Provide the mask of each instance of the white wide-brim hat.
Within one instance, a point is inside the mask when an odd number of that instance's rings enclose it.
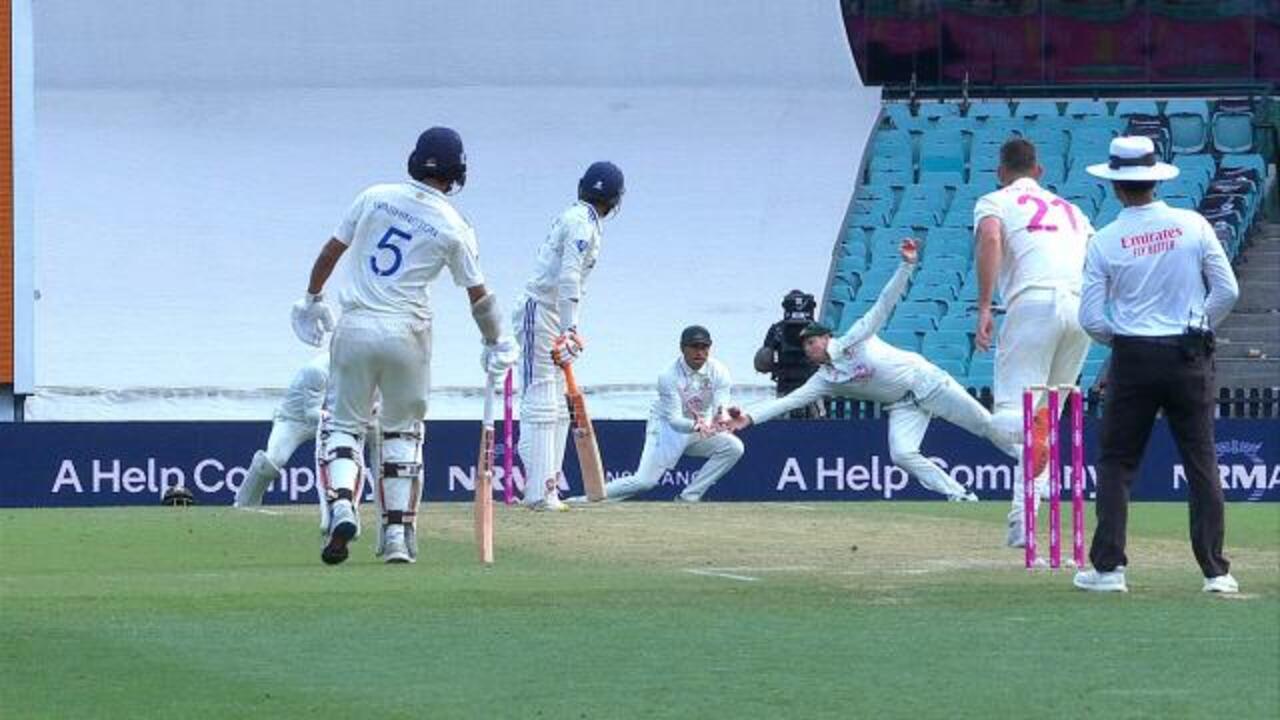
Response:
[[[1120,136],[1111,141],[1109,149],[1110,162],[1090,165],[1086,169],[1090,175],[1104,179],[1126,181],[1163,181],[1177,177],[1180,171],[1177,167],[1157,160],[1153,142],[1148,136]]]

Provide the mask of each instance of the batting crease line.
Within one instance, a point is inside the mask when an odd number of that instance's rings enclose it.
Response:
[[[693,569],[685,569],[685,572],[697,575],[704,576],[718,577],[745,582],[754,582],[759,580],[759,578],[749,576],[723,572],[719,572],[711,570]]]

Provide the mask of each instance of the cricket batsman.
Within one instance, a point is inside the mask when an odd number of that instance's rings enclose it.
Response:
[[[941,418],[990,441],[1009,456],[1016,455],[1012,437],[995,429],[991,415],[952,377],[917,353],[905,351],[886,343],[876,335],[902,295],[918,259],[917,240],[907,238],[899,248],[903,261],[872,307],[841,337],[833,339],[831,329],[813,322],[800,333],[807,357],[821,367],[804,385],[788,395],[762,404],[731,419],[729,427],[738,430],[770,420],[795,409],[831,396],[874,401],[884,404],[889,415],[889,451],[893,462],[921,482],[923,486],[954,501],[977,501],[977,496],[960,485],[920,452],[920,444],[933,416]]]
[[[680,337],[681,356],[658,377],[658,396],[653,405],[647,425],[645,442],[638,468],[633,475],[606,483],[606,496],[610,501],[621,500],[656,487],[663,475],[685,455],[708,458],[689,485],[676,497],[677,501],[700,502],[704,494],[739,461],[744,451],[743,442],[728,430],[730,406],[732,381],[727,367],[710,355],[712,341],[709,330],[694,324],[684,329]],[[572,502],[585,502],[585,497],[576,497]]]
[[[518,449],[525,471],[524,504],[530,509],[555,511],[569,509],[559,498],[558,485],[568,434],[570,419],[566,405],[564,376],[551,354],[556,351],[559,364],[572,364],[586,344],[579,332],[580,303],[587,280],[600,254],[603,221],[618,212],[625,189],[623,174],[615,164],[602,161],[591,164],[578,183],[578,200],[558,217],[537,252],[534,275],[526,285],[523,302],[517,308],[513,318],[523,359],[520,384],[520,434]]]

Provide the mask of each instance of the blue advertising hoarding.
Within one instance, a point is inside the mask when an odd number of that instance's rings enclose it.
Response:
[[[181,484],[191,489],[200,504],[229,504],[255,451],[263,446],[271,426],[265,422],[93,422],[0,424],[0,507],[54,507],[156,504],[165,487]],[[706,495],[707,501],[807,501],[935,500],[941,497],[925,490],[890,461],[885,419],[850,421],[780,421],[752,428],[741,434],[747,449],[740,463]],[[1216,425],[1220,480],[1230,501],[1280,501],[1280,420],[1222,419]],[[930,428],[922,449],[957,481],[987,500],[1008,499],[1015,482],[1013,463],[988,443],[940,421]],[[427,423],[426,501],[466,500],[471,498],[479,422],[435,421]],[[1176,501],[1186,498],[1186,481],[1173,441],[1162,421],[1152,436],[1133,495],[1134,500]],[[602,421],[595,424],[609,479],[630,474],[638,463],[644,437],[643,421]],[[310,443],[298,449],[283,476],[266,494],[267,504],[312,503],[316,496]],[[687,484],[702,461],[691,458],[681,462],[647,498],[668,500]],[[1086,423],[1086,492],[1091,496],[1096,480],[1096,420]],[[568,443],[563,494],[580,494],[581,487],[572,445]],[[518,461],[514,475],[516,488],[524,487]],[[494,491],[499,492],[503,482],[500,462]]]

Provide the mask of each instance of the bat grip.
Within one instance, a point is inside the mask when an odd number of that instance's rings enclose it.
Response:
[[[561,368],[564,374],[566,383],[566,394],[571,395],[579,395],[580,393],[571,365],[565,365]]]

